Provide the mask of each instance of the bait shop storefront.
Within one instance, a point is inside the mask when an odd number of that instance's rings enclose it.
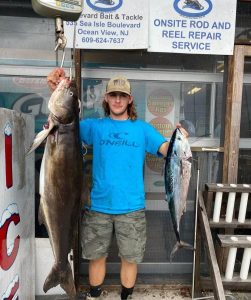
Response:
[[[107,82],[111,77],[119,75],[127,77],[131,83],[133,95],[139,119],[149,122],[169,139],[178,122],[189,132],[189,142],[193,155],[192,172],[185,212],[181,219],[180,228],[181,238],[194,245],[196,201],[198,190],[203,191],[206,183],[251,184],[251,52],[250,39],[251,17],[251,1],[230,0],[225,3],[216,0],[172,1],[157,0],[147,2],[143,0],[135,1],[97,1],[85,0],[83,12],[77,22],[64,21],[64,35],[67,40],[66,49],[55,49],[55,19],[42,17],[35,13],[29,0],[15,1],[1,1],[0,6],[0,105],[2,138],[0,152],[4,163],[0,174],[3,199],[0,204],[0,275],[1,283],[0,293],[5,300],[12,294],[26,295],[23,299],[33,299],[30,294],[43,295],[43,283],[53,263],[53,255],[45,227],[38,222],[39,195],[39,175],[44,148],[43,143],[30,158],[21,159],[36,133],[40,132],[47,120],[49,112],[47,105],[51,94],[45,77],[56,67],[62,65],[69,76],[71,71],[76,78],[81,102],[81,119],[104,117],[102,102]],[[178,283],[191,286],[194,269],[194,252],[179,249],[171,263],[169,257],[176,240],[165,194],[163,172],[164,160],[147,154],[144,167],[144,177],[146,198],[147,242],[144,262],[139,265],[138,284]],[[88,285],[88,263],[80,257],[80,246],[77,237],[72,256],[77,287]],[[120,261],[115,240],[108,258],[106,284],[119,284]],[[87,190],[91,187],[92,149],[87,147],[84,156],[84,173]],[[27,287],[21,269],[28,261],[36,282]],[[206,275],[210,273],[206,255],[201,256],[201,272]],[[251,217],[250,201],[246,209],[246,219]],[[55,294],[62,293],[58,286],[47,293]]]

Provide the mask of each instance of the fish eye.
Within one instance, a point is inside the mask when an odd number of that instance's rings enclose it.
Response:
[[[73,92],[71,90],[69,94],[71,95],[69,96],[73,96]]]

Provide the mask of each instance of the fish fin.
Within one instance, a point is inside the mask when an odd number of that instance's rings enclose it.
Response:
[[[42,142],[46,139],[51,131],[55,126],[56,125],[52,122],[49,122],[49,128],[43,130],[38,133],[35,138],[30,148],[27,152],[26,155],[29,155],[31,153],[40,146]]]
[[[67,269],[65,273],[64,274],[63,279],[60,284],[61,288],[65,291],[70,298],[71,299],[75,299],[76,295],[75,283],[74,282],[72,271],[70,264],[68,262],[67,267]]]
[[[60,285],[60,274],[58,270],[57,270],[55,265],[54,264],[51,270],[44,283],[43,288],[43,289],[45,293],[50,289],[57,286],[59,283]]]
[[[61,269],[60,271],[58,267],[55,263],[45,281],[44,286],[43,284],[43,289],[45,293],[52,288],[55,287],[60,284],[60,285],[71,299],[75,299],[76,295],[76,291],[73,277],[71,267],[69,261],[66,267],[66,270],[62,271]]]
[[[180,247],[180,242],[176,242],[176,243],[173,248],[170,255],[170,262],[172,262],[174,255],[176,252]]]
[[[185,242],[181,240],[179,241],[177,241],[172,250],[170,256],[170,261],[171,263],[176,252],[177,251],[181,248],[183,248],[189,250],[193,250],[193,251],[195,250],[193,246],[188,243]]]

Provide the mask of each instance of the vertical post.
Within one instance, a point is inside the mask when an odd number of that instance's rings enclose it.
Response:
[[[223,178],[223,183],[237,183],[238,160],[239,152],[240,126],[241,112],[242,96],[243,82],[244,64],[245,46],[235,45],[234,50],[234,54],[229,57],[228,71],[227,90],[226,102],[225,125],[224,149],[228,149],[224,153]]]
[[[214,204],[213,217],[213,221],[215,222],[219,222],[221,209],[222,202],[223,192],[217,192],[217,189],[216,191]],[[215,250],[220,271],[222,272],[222,264],[223,258],[222,253],[222,249],[220,248],[217,249],[217,246]],[[222,184],[217,184],[217,187],[224,187],[224,185]]]
[[[216,192],[214,207],[213,216],[213,222],[219,222],[220,217],[220,213],[221,209],[222,201],[223,192]]]
[[[81,94],[82,86],[81,81],[82,83],[81,74],[81,66],[82,62],[81,55],[81,50],[79,49],[75,49],[74,58],[75,56],[75,75],[78,91],[79,98],[81,98]]]
[[[245,248],[242,261],[240,273],[240,277],[242,280],[246,280],[248,276],[249,266],[250,268],[251,254],[251,248]]]
[[[234,207],[235,203],[236,193],[234,192],[229,192],[227,204],[226,215],[225,221],[229,223],[231,223],[233,218]],[[234,187],[238,187],[237,186],[236,184],[230,184],[230,186]]]
[[[248,276],[249,269],[251,260],[251,248],[245,248],[242,260],[241,268],[240,273],[240,277],[242,280],[246,280]],[[247,237],[247,238],[251,243],[251,237]]]
[[[200,246],[201,240],[200,234],[198,231],[198,205],[199,189],[200,169],[200,160],[198,157],[197,166],[197,173],[196,192],[196,196],[194,209],[195,213],[194,232],[194,244],[193,263],[193,268],[192,287],[192,299],[194,298],[195,292],[195,288],[199,289],[199,283],[195,284],[196,277],[197,277],[197,281],[199,281],[200,273],[200,258],[201,244]],[[197,237],[198,232],[199,233],[199,237]],[[196,256],[198,256],[197,260],[196,261]],[[197,251],[197,247],[198,245],[198,253]],[[199,242],[199,245],[196,244]]]
[[[200,222],[198,222],[197,225],[196,243],[195,256],[195,265],[194,284],[194,295],[192,296],[197,297],[201,296],[201,292],[200,277],[200,272],[201,254],[201,229]]]
[[[237,250],[237,248],[233,248],[235,247],[231,248],[230,248],[228,256],[227,264],[225,274],[225,278],[229,280],[231,280],[233,277],[234,268],[236,256]]]
[[[242,193],[241,198],[239,211],[238,218],[238,222],[243,223],[245,222],[247,208],[248,198],[249,194],[247,193]],[[250,186],[248,185],[247,185],[248,187]]]
[[[228,254],[227,265],[226,264],[225,278],[229,280],[232,279],[234,270],[235,263],[237,251],[237,248],[235,247],[231,247]],[[233,237],[231,237],[232,240],[237,241],[238,239],[239,238]]]

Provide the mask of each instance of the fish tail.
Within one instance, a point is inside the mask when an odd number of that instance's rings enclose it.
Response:
[[[177,251],[181,248],[183,248],[189,250],[195,250],[193,246],[188,243],[185,242],[181,240],[179,241],[177,241],[172,250],[170,256],[170,261],[171,263],[176,252]]]
[[[43,288],[43,289],[45,293],[50,289],[60,284],[61,288],[65,291],[70,298],[71,299],[75,299],[76,295],[76,291],[74,281],[70,264],[69,265],[69,261],[66,268],[66,270],[59,270],[58,266],[55,263],[45,281]]]

